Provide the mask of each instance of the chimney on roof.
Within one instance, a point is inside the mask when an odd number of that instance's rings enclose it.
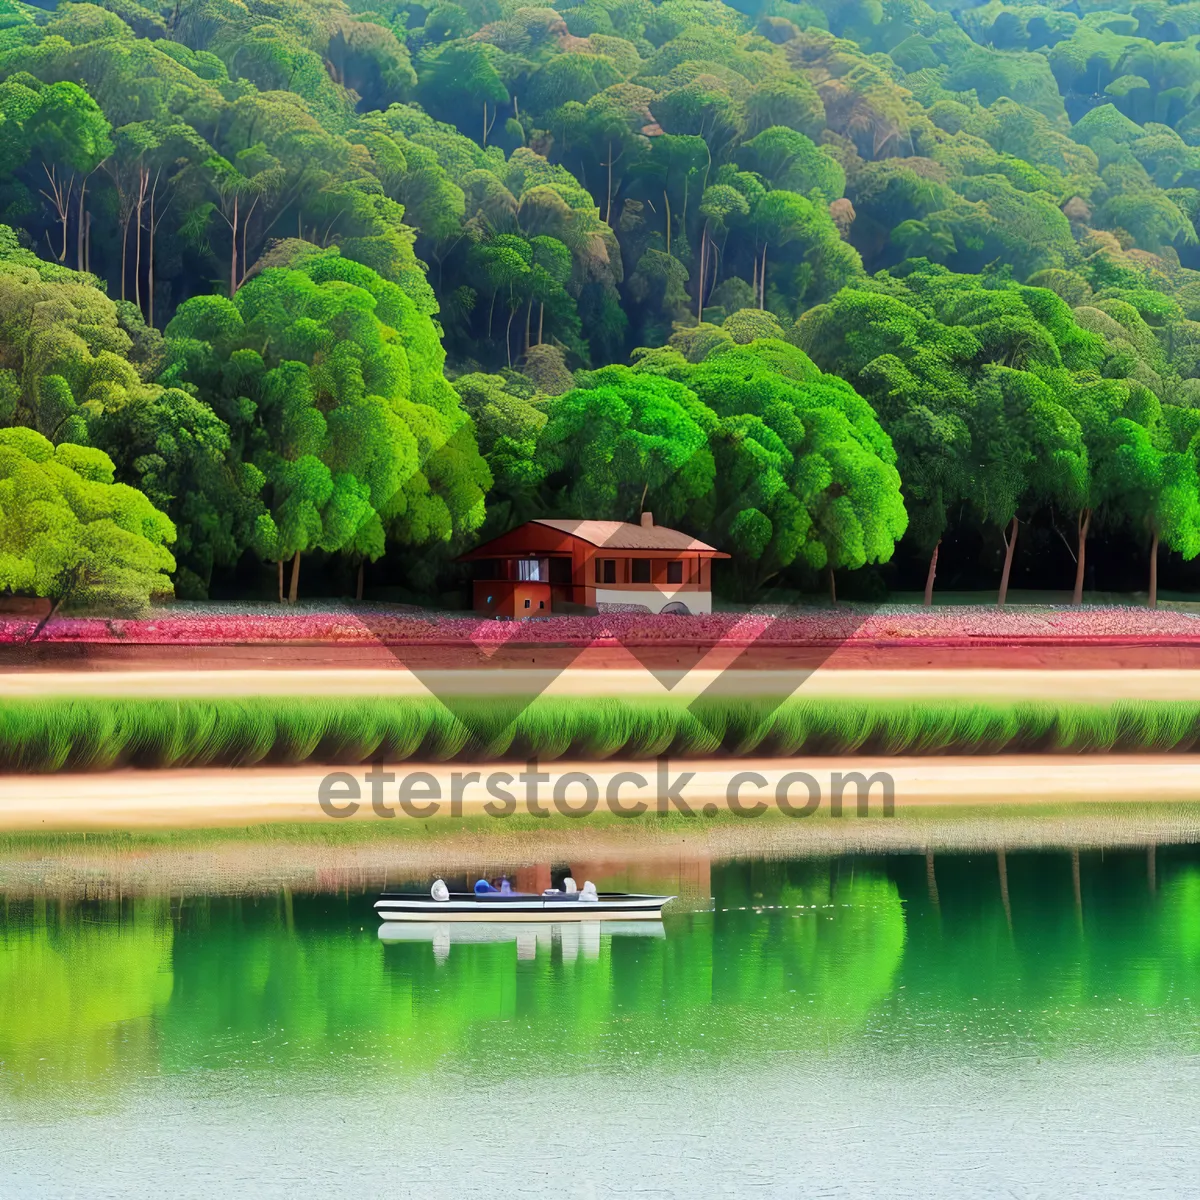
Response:
[[[646,511],[641,512],[640,523],[642,528],[650,528],[654,527],[654,521],[652,512]]]

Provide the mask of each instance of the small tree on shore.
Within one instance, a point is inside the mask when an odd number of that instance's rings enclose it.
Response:
[[[114,468],[108,456],[95,449],[67,444],[56,446],[29,428],[0,429],[0,589],[51,599],[53,606],[36,633],[65,605],[81,605],[109,612],[138,612],[147,608],[152,598],[172,595],[169,574],[176,565],[167,547],[176,539],[173,524],[134,488],[113,482]]]

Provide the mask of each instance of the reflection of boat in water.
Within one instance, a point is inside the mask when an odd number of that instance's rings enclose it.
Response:
[[[662,907],[674,896],[609,892],[599,893],[589,881],[579,890],[568,877],[561,888],[552,888],[539,893],[526,893],[494,888],[485,881],[480,881],[473,892],[450,892],[443,880],[438,879],[428,893],[384,893],[374,906],[381,919],[387,922],[421,921],[448,922],[543,922],[660,920]]]
[[[385,943],[431,943],[437,961],[445,961],[452,945],[516,943],[518,960],[533,960],[539,950],[545,955],[556,942],[560,945],[563,961],[571,961],[581,955],[585,958],[595,958],[599,955],[602,938],[609,936],[632,936],[655,939],[666,938],[665,929],[661,920],[640,919],[635,921],[615,920],[532,924],[522,921],[465,921],[447,922],[406,920],[397,922],[385,920],[379,928],[379,939]]]

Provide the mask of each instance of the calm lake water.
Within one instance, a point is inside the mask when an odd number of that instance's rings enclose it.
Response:
[[[1200,1195],[1200,847],[1159,847],[1154,851],[914,856],[687,864],[659,871],[661,887],[686,890],[659,927],[549,930],[478,944],[457,933],[395,944],[381,940],[369,893],[86,900],[0,899],[0,1195],[669,1196]],[[612,886],[632,878],[617,865],[596,882]],[[643,866],[633,883],[656,882]]]

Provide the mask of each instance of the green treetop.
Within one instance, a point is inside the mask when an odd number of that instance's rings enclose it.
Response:
[[[684,381],[722,420],[713,436],[717,466],[716,528],[725,533],[747,581],[758,586],[795,561],[828,572],[832,587],[833,571],[888,561],[907,524],[894,448],[868,403],[843,381],[813,368],[803,380],[785,377],[772,368],[773,357],[782,352],[769,342],[723,348],[683,374]]]
[[[613,365],[587,375],[585,385],[546,402],[547,422],[538,440],[538,453],[546,469],[549,487],[561,489],[561,507],[575,515],[635,521],[639,513],[649,508],[666,521],[679,521],[711,494],[714,484],[714,463],[708,440],[717,420],[687,387],[664,378]]]
[[[174,359],[166,377],[199,386],[229,424],[264,477],[270,519],[260,532],[261,553],[279,562],[292,558],[291,599],[297,595],[300,555],[315,550],[373,560],[382,555],[387,537],[409,547],[448,544],[480,527],[490,476],[476,445],[470,420],[442,373],[444,355],[433,325],[401,288],[333,252],[302,254],[292,267],[269,268],[246,283],[232,301],[216,296],[187,302],[167,329],[167,342]],[[213,354],[236,363],[236,371],[213,372]]]
[[[56,608],[65,602],[112,611],[142,611],[152,598],[171,596],[170,573],[176,564],[167,548],[176,538],[172,523],[137,490],[114,482],[113,462],[99,450],[68,444],[56,446],[31,428],[0,429],[0,589],[51,598]]]

